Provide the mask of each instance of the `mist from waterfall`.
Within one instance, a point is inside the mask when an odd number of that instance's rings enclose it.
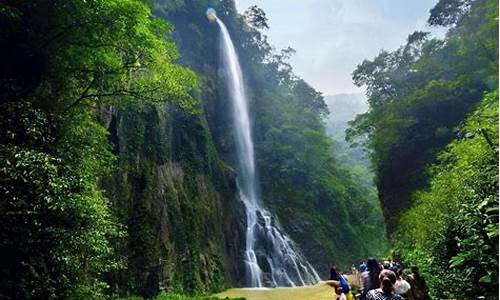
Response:
[[[251,287],[258,287],[297,286],[315,284],[320,280],[317,273],[290,238],[281,230],[277,221],[271,214],[262,207],[258,197],[254,149],[251,131],[251,126],[246,95],[242,73],[237,54],[228,31],[223,22],[215,16],[215,11],[208,9],[207,14],[210,20],[215,20],[219,26],[221,36],[220,45],[222,64],[226,86],[232,105],[232,112],[239,172],[238,181],[239,196],[245,207],[247,224],[245,254],[244,259],[247,285]]]

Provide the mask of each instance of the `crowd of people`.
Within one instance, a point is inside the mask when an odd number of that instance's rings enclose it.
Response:
[[[381,263],[376,258],[370,257],[366,261],[361,263],[358,267],[352,266],[351,275],[344,275],[340,274],[334,265],[330,270],[330,278],[325,282],[334,288],[334,300],[429,300],[430,298],[424,278],[419,273],[418,267],[412,265],[409,269],[405,269],[404,263],[397,257],[390,261],[385,261]],[[412,270],[406,274],[403,270]]]

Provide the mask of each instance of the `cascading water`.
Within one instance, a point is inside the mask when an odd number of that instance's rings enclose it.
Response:
[[[214,10],[210,8],[206,11],[209,20],[218,22],[221,35],[221,54],[227,90],[232,103],[233,109],[234,132],[239,169],[238,186],[240,198],[244,204],[246,211],[247,224],[246,235],[245,260],[246,276],[249,286],[254,287],[273,286],[293,286],[314,284],[319,281],[319,276],[304,256],[300,252],[291,239],[282,232],[276,220],[269,212],[262,208],[258,198],[253,143],[251,135],[251,129],[243,78],[237,55],[229,33],[223,22],[217,18]]]

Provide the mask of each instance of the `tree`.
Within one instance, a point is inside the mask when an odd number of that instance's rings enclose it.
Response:
[[[427,33],[415,32],[409,36],[406,44],[393,52],[383,51],[371,61],[364,61],[353,73],[353,80],[358,86],[367,86],[367,94],[370,107],[368,112],[358,116],[347,133],[347,137],[351,142],[364,141],[369,150],[375,172],[378,189],[388,226],[388,232],[396,229],[400,213],[411,206],[411,194],[416,191],[425,187],[428,182],[428,177],[424,171],[427,165],[433,163],[438,152],[444,148],[454,137],[454,128],[460,124],[482,98],[484,93],[496,87],[498,61],[493,55],[498,52],[494,45],[498,45],[496,14],[497,3],[493,1],[476,1],[470,3],[470,9],[466,10],[460,22],[450,30],[444,41],[429,38]],[[434,9],[434,14],[449,13],[441,1]]]
[[[463,17],[466,16],[470,9],[471,5],[474,0],[441,0],[430,10],[430,16],[427,22],[431,25],[438,25],[443,26],[454,25],[460,22]]]
[[[498,90],[486,95],[474,113],[470,115],[467,121],[460,131],[460,137],[455,140],[440,154],[438,162],[429,169],[430,177],[430,186],[428,190],[419,192],[414,195],[415,205],[404,213],[401,226],[396,234],[396,245],[398,252],[408,258],[412,263],[421,265],[434,295],[440,298],[472,298],[482,295],[489,299],[498,296],[498,222]]]
[[[264,11],[256,5],[254,5],[247,8],[247,10],[243,14],[245,22],[252,27],[260,30],[269,29],[268,20],[266,15]]]
[[[102,274],[119,266],[119,259],[113,255],[112,241],[122,235],[122,231],[110,211],[109,204],[99,188],[99,179],[108,174],[113,159],[108,144],[106,130],[95,120],[99,105],[123,105],[131,101],[154,102],[171,100],[188,110],[192,108],[194,102],[189,93],[195,86],[195,76],[173,62],[178,57],[174,44],[164,39],[170,28],[164,23],[152,18],[149,9],[140,1],[76,1],[4,1],[0,6],[2,32],[0,36],[2,70],[0,74],[1,122],[4,129],[0,135],[1,172],[0,191],[2,200],[0,207],[2,232],[0,236],[1,276],[0,289],[3,296],[19,299],[101,298],[105,285],[102,280]]]

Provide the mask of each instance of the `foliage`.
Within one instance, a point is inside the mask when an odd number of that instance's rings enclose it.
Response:
[[[430,25],[453,25],[459,23],[462,17],[467,14],[473,1],[469,0],[440,0],[430,12],[430,16],[428,21]]]
[[[409,263],[418,265],[426,278],[434,296],[440,298],[472,299],[481,296],[494,299],[498,293],[498,78],[498,2],[488,0],[466,1],[453,1],[441,0],[431,11],[429,24],[451,26],[444,40],[430,39],[426,33],[416,32],[409,36],[406,44],[393,52],[382,51],[373,61],[365,61],[352,73],[355,84],[367,86],[367,94],[370,107],[368,112],[357,117],[348,132],[349,139],[354,142],[361,141],[368,147],[376,175],[378,191],[395,248]]]
[[[179,57],[173,43],[165,41],[164,37],[169,29],[165,23],[151,18],[149,9],[139,1],[93,1],[89,2],[76,0],[71,2],[63,1],[9,1],[2,3],[3,11],[10,17],[1,20],[9,30],[3,32],[2,38],[7,47],[2,47],[2,57],[9,57],[9,60],[4,59],[4,77],[11,79],[1,81],[7,97],[21,98],[28,95],[40,102],[58,108],[58,113],[65,112],[82,102],[92,104],[97,98],[101,101],[109,97],[120,96],[121,102],[138,98],[157,101],[163,99],[176,99],[187,108],[190,106],[190,99],[185,86],[192,86],[194,79],[192,73],[171,62]]]
[[[131,105],[113,116],[110,128],[114,144],[118,151],[118,160],[112,175],[103,180],[103,186],[120,220],[127,225],[128,237],[116,246],[127,262],[127,269],[111,273],[109,281],[113,292],[123,295],[131,291],[145,297],[152,297],[162,290],[190,293],[215,291],[223,288],[228,279],[226,274],[238,266],[237,262],[223,256],[225,239],[237,239],[239,228],[231,223],[238,216],[233,210],[237,204],[234,200],[234,190],[228,185],[229,179],[225,168],[213,148],[208,131],[201,116],[183,112],[176,106],[165,105],[153,106],[141,106]]]
[[[433,163],[438,152],[444,148],[455,136],[454,129],[472,111],[484,94],[497,86],[498,60],[498,3],[494,1],[470,1],[470,9],[460,9],[464,14],[449,31],[444,40],[430,39],[426,33],[416,32],[409,36],[406,44],[393,52],[382,51],[373,61],[365,61],[353,72],[353,79],[357,85],[366,85],[370,108],[368,112],[357,116],[348,132],[348,138],[353,142],[363,141],[369,150],[376,175],[377,185],[389,231],[393,231],[397,225],[400,212],[411,206],[411,194],[415,191],[424,188],[429,180],[424,170],[427,165]],[[451,12],[439,10],[446,1],[440,1],[433,10],[432,15],[448,14]]]
[[[0,75],[1,121],[4,129],[0,135],[1,173],[0,189],[2,201],[0,207],[2,230],[0,244],[2,277],[0,284],[2,296],[19,299],[102,298],[106,285],[102,280],[102,274],[120,266],[120,259],[115,256],[112,241],[121,238],[123,231],[111,213],[109,204],[98,186],[99,179],[109,174],[113,161],[107,138],[107,131],[96,120],[96,103],[119,106],[137,100],[152,102],[170,100],[178,103],[183,109],[192,110],[193,100],[189,93],[195,86],[194,74],[173,63],[177,56],[174,44],[163,39],[170,28],[164,23],[152,18],[149,9],[140,1],[75,1],[3,1],[0,5],[0,45],[2,71]]]
[[[260,30],[269,29],[269,25],[267,23],[268,20],[266,16],[264,11],[262,9],[255,5],[253,5],[248,8],[244,13],[245,22],[249,25],[257,29],[262,29]]]
[[[97,186],[96,177],[107,172],[112,158],[108,150],[104,129],[94,122],[91,114],[83,112],[75,117],[75,123],[67,124],[65,130],[72,133],[60,138],[58,150],[50,149],[53,139],[53,127],[44,113],[31,107],[30,102],[2,105],[5,113],[2,124],[6,131],[1,137],[4,142],[0,148],[2,159],[0,165],[2,202],[0,207],[2,231],[0,245],[3,280],[1,284],[3,294],[25,299],[82,296],[89,298],[97,294],[104,286],[95,275],[117,267],[118,261],[113,258],[113,252],[109,242],[111,238],[119,236],[119,228],[109,212],[107,202]]]
[[[430,190],[415,193],[415,205],[403,215],[402,224],[396,236],[397,246],[410,261],[422,265],[429,284],[435,295],[440,298],[459,298],[470,299],[482,295],[488,298],[495,298],[498,294],[498,90],[486,95],[478,108],[469,118],[466,124],[461,128],[462,137],[449,145],[446,150],[439,155],[439,163],[431,168]]]

